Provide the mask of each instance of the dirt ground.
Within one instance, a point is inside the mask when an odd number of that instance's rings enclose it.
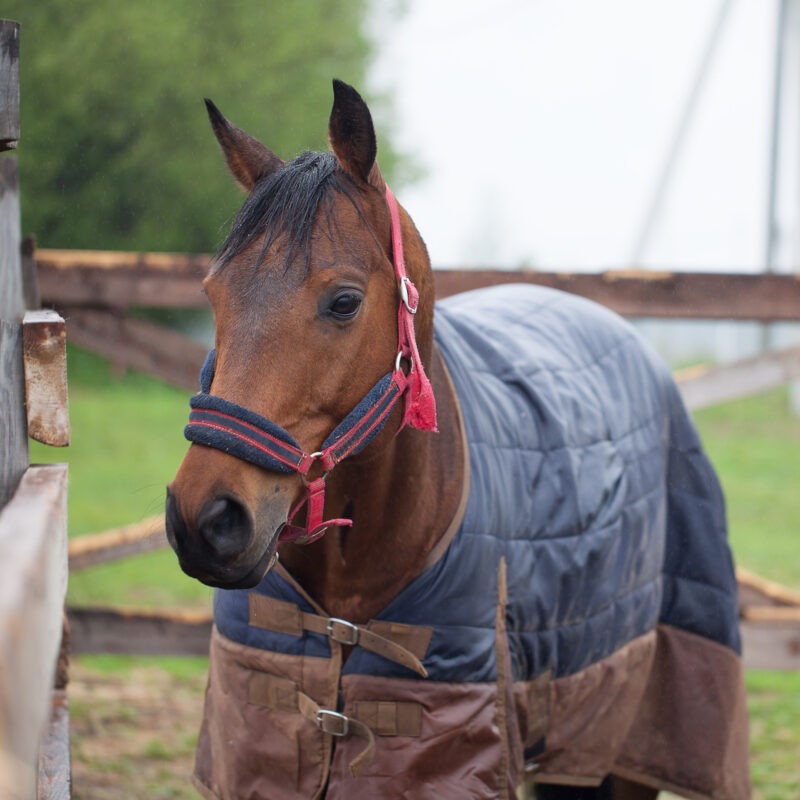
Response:
[[[197,673],[177,678],[158,666],[137,666],[122,674],[91,671],[77,661],[72,664],[69,685],[73,795],[73,800],[152,800],[163,798],[200,798],[190,781],[202,709],[205,676]]]

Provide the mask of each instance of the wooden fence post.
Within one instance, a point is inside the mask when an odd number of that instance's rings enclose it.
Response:
[[[69,799],[69,772],[66,701],[62,693],[53,709],[53,684],[62,636],[67,573],[66,488],[68,467],[64,464],[28,467],[28,408],[40,439],[66,441],[67,431],[63,320],[53,313],[28,315],[27,332],[28,347],[24,358],[26,299],[34,295],[23,279],[20,249],[19,201],[16,160],[8,156],[0,156],[0,800]],[[0,19],[0,151],[15,148],[19,137],[19,24]]]

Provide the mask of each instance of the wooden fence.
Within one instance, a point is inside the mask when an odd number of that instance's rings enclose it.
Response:
[[[65,445],[69,437],[66,398],[65,325],[54,311],[36,311],[35,274],[21,257],[17,161],[7,154],[0,157],[0,800],[24,800],[69,797],[68,713],[65,694],[66,664],[59,656],[62,639],[63,607],[67,581],[66,464],[32,467],[28,463],[28,435],[50,444]],[[14,150],[19,139],[19,24],[0,19],[0,150]]]
[[[69,339],[111,359],[117,366],[137,368],[194,392],[206,348],[184,335],[131,314],[132,307],[207,308],[207,300],[198,288],[208,269],[209,257],[181,254],[38,250],[33,254],[38,268],[39,284],[44,302],[58,307],[67,319]],[[617,271],[597,274],[571,274],[533,271],[435,270],[437,297],[507,282],[527,282],[565,290],[595,300],[629,317],[694,318],[772,321],[800,321],[800,276],[784,275]],[[207,650],[211,612],[161,611],[77,608],[68,610],[75,652],[204,655]],[[745,662],[748,666],[800,669],[800,597],[744,572],[740,574]],[[695,409],[781,385],[800,376],[800,347],[790,347],[726,366],[685,370],[676,376],[688,407]],[[163,515],[139,523],[70,542],[69,564],[72,571],[166,546]]]
[[[207,656],[212,622],[212,611],[163,610],[108,608],[68,608],[72,652],[157,655]],[[759,669],[800,670],[800,594],[740,568],[737,572],[745,667]],[[133,525],[71,540],[69,550],[69,567],[73,572],[133,555],[167,547],[163,515],[157,515]]]
[[[69,339],[106,357],[121,368],[136,368],[194,392],[197,387],[197,376],[207,351],[203,346],[187,336],[131,314],[131,307],[183,309],[209,308],[199,284],[208,270],[209,257],[200,255],[87,251],[40,250],[35,255],[43,303],[58,308],[67,319]],[[682,319],[698,318],[761,321],[800,321],[800,275],[618,271],[586,273],[435,269],[437,298],[476,288],[512,282],[532,283],[568,291],[599,302],[625,316]],[[790,347],[725,367],[688,371],[677,376],[689,408],[695,409],[784,384],[800,377],[800,347]]]

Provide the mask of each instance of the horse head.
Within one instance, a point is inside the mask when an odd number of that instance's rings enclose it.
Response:
[[[406,353],[398,353],[398,282],[394,262],[391,215],[383,179],[376,163],[376,140],[370,112],[356,90],[334,80],[334,102],[328,126],[332,153],[305,153],[287,164],[251,135],[229,123],[209,100],[207,104],[211,124],[231,174],[249,194],[203,284],[213,310],[215,325],[215,352],[206,369],[205,403],[186,432],[193,442],[167,491],[166,514],[167,534],[185,572],[208,584],[228,588],[256,586],[270,565],[292,509],[307,495],[307,486],[333,465],[313,460],[326,441],[388,372],[402,379],[412,366]],[[410,280],[419,292],[419,313],[415,319],[421,362],[428,363],[432,345],[433,285],[426,248],[409,217],[403,212],[399,217]],[[270,440],[284,439],[307,459],[295,470],[274,461],[260,462],[203,436],[218,435],[223,426],[202,416],[215,413],[242,448],[258,447],[251,418],[274,422],[278,434],[261,433]],[[364,439],[370,443],[353,458],[367,459],[390,447],[407,414],[400,403]]]

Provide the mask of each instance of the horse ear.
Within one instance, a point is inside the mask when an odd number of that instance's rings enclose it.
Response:
[[[334,101],[329,122],[329,142],[341,168],[357,181],[369,182],[377,151],[375,132],[370,112],[365,102],[354,88],[339,80],[333,79]]]
[[[205,102],[212,128],[219,144],[229,170],[240,186],[247,192],[251,191],[259,179],[275,171],[285,163],[254,137],[229,122],[210,99],[205,98]]]

